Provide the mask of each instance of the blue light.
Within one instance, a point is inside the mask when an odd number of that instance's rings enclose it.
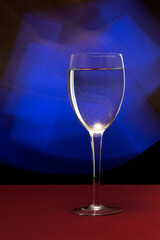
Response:
[[[91,158],[90,138],[88,133],[78,121],[70,105],[67,86],[67,79],[70,56],[72,52],[119,52],[123,54],[126,72],[126,90],[123,104],[118,116],[114,123],[108,128],[104,136],[102,156],[104,169],[111,168],[130,160],[160,140],[160,132],[159,117],[148,101],[148,98],[159,85],[159,81],[160,75],[158,63],[160,48],[152,39],[138,24],[130,13],[127,3],[125,9],[115,8],[117,0],[99,4],[83,3],[94,8],[99,8],[86,23],[79,21],[78,16],[72,16],[67,20],[67,24],[73,24],[69,31],[65,31],[66,23],[65,21],[66,17],[59,22],[49,20],[38,15],[26,14],[23,20],[18,34],[7,66],[2,80],[3,86],[1,90],[1,95],[5,104],[1,103],[3,110],[1,114],[3,119],[6,119],[6,127],[8,122],[9,128],[5,127],[1,136],[1,142],[5,136],[7,136],[0,153],[6,163],[37,171],[58,173],[87,173],[91,169],[85,169],[85,163],[92,163]],[[80,6],[83,10],[86,5],[82,4],[73,6],[78,10]],[[95,21],[97,22],[96,28],[93,27]],[[5,150],[10,148],[10,152]]]

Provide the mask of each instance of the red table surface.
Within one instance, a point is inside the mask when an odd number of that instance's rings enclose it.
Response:
[[[71,208],[79,206],[83,206],[91,202],[92,194],[92,186],[88,185],[15,185],[11,186],[0,186],[0,240],[39,240],[43,239],[47,240],[72,239],[78,240],[82,239],[121,240],[135,240],[139,239],[152,240],[160,240],[160,185],[102,185],[102,195],[103,203],[114,206],[118,206],[122,208],[123,212],[115,215],[91,217],[92,216],[79,216],[71,214]]]

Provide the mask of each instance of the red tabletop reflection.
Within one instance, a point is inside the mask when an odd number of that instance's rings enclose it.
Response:
[[[82,239],[85,240],[93,239],[91,240],[135,240],[139,239],[152,240],[160,240],[160,185],[102,185],[102,203],[110,205],[122,207],[123,212],[119,214],[107,216],[101,216],[93,217],[72,215],[71,210],[72,208],[90,204],[92,196],[92,186],[88,185],[22,185],[12,186],[0,186],[0,240],[42,240],[40,239],[51,240],[71,239],[78,240]]]

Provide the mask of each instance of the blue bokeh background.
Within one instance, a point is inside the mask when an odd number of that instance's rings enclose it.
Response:
[[[69,62],[71,53],[78,52],[115,52],[122,53],[124,60],[126,75],[126,87],[124,100],[120,112],[116,119],[104,134],[102,154],[102,168],[106,170],[120,165],[134,158],[160,140],[160,116],[155,105],[151,104],[150,99],[160,86],[160,44],[159,23],[151,14],[141,1],[114,0],[112,1],[89,1],[76,3],[39,11],[31,11],[24,14],[0,82],[0,132],[0,139],[1,143],[0,152],[1,163],[29,170],[48,173],[61,174],[77,174],[90,173],[92,168],[90,140],[88,132],[78,121],[71,107],[68,95],[67,82]]]

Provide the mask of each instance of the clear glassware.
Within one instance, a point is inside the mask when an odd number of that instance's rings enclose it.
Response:
[[[70,100],[74,111],[81,124],[88,130],[91,138],[91,142],[93,162],[93,200],[91,205],[84,207],[76,208],[72,210],[73,214],[94,216],[101,215],[108,215],[118,213],[122,211],[119,207],[111,207],[102,205],[100,197],[100,184],[101,162],[101,157],[102,139],[104,131],[109,127],[116,117],[120,109],[123,99],[125,86],[124,67],[122,55],[115,53],[76,53],[71,55],[68,81],[68,85]]]

